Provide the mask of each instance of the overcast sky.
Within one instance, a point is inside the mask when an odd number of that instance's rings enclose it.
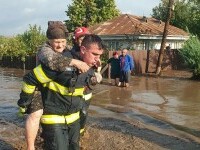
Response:
[[[11,0],[13,1],[5,0],[0,0],[0,11],[1,9],[0,18],[0,35],[9,36],[20,34],[29,29],[29,25],[35,25],[41,26],[42,30],[46,31],[47,26],[47,22],[50,20],[58,20],[62,21],[67,19],[65,12],[66,11],[69,4],[71,4],[72,0]],[[161,0],[115,0],[117,7],[122,13],[126,13],[141,16],[145,15],[146,16],[150,16],[152,12],[152,8],[158,5]]]

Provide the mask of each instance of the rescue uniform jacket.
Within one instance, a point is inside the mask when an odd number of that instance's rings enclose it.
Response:
[[[70,51],[71,51],[71,53],[75,59],[81,59],[80,55],[79,51],[80,53],[80,47],[79,46],[75,44]],[[90,89],[94,87],[90,86],[90,88],[87,86],[86,85],[84,92],[85,96],[86,95],[90,94],[91,95],[89,99],[87,100],[91,99],[92,95],[92,89]]]
[[[67,70],[63,72],[59,72],[51,70],[47,67],[42,64],[32,70],[31,72],[24,76],[23,80],[23,84],[22,91],[20,95],[20,99],[24,99],[24,101],[25,101],[32,98],[35,88],[36,87],[40,87],[41,93],[42,93],[42,97],[44,109],[44,114],[69,115],[68,114],[74,113],[80,110],[82,106],[82,104],[84,88],[88,83],[90,79],[93,75],[95,70],[91,69],[88,72],[79,74],[79,73],[76,69],[71,67]],[[64,55],[68,57],[73,57],[70,51],[66,51]]]

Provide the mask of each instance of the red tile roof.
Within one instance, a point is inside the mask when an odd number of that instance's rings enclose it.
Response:
[[[139,35],[143,34],[152,35],[162,35],[163,33],[165,23],[161,21],[154,18],[149,18],[131,15],[129,14],[123,14],[119,16],[107,21],[93,26],[89,28],[92,32],[98,35],[122,35],[126,34],[133,35]],[[171,25],[169,26],[168,35],[177,36],[188,36],[188,33],[178,28]]]

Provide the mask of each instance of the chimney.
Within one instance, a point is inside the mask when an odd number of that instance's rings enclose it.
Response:
[[[147,24],[148,21],[148,18],[145,16],[143,16],[143,22],[144,20]]]

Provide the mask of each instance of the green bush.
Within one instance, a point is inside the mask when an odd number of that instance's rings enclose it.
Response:
[[[16,36],[26,45],[26,48],[27,46],[26,51],[27,55],[30,55],[35,54],[39,46],[45,42],[46,41],[46,37],[44,33],[41,31],[41,27],[37,27],[37,25],[31,26],[30,24],[29,28],[30,29],[26,31],[21,35]]]
[[[23,61],[25,61],[26,51],[27,48],[23,41],[21,41],[21,39],[17,37],[13,37],[11,38],[4,38],[0,39],[0,48],[1,46],[0,51],[0,56],[10,56],[11,58],[16,57],[20,58]]]
[[[1,57],[6,53],[8,44],[7,45],[8,41],[8,38],[6,38],[2,36],[0,38],[0,57]]]
[[[4,55],[5,56],[17,57],[24,61],[26,56],[30,56],[35,54],[39,46],[43,44],[46,40],[46,36],[45,35],[41,30],[41,28],[36,26],[37,25],[31,26],[30,24],[29,29],[22,34],[20,34],[14,37],[5,37],[1,36],[0,39],[0,57]]]
[[[185,42],[182,49],[178,51],[180,52],[180,53],[183,57],[184,61],[188,64],[189,68],[193,70],[193,78],[198,79],[200,79],[200,40],[195,36],[191,36],[190,39]]]

